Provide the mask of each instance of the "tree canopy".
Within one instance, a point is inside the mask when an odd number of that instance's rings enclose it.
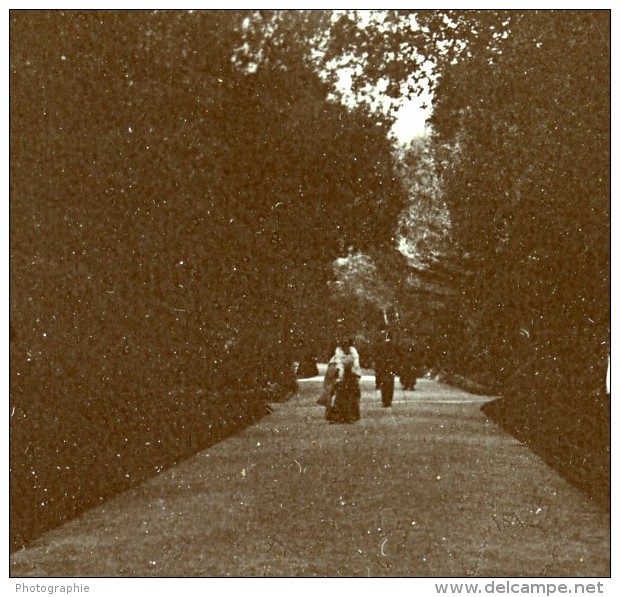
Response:
[[[454,158],[445,176],[445,194],[453,221],[453,238],[477,265],[477,283],[468,281],[463,291],[466,298],[461,310],[476,322],[479,345],[485,347],[496,370],[526,366],[528,374],[546,373],[572,387],[600,385],[602,376],[598,362],[609,332],[610,252],[610,20],[606,11],[528,11],[511,14],[510,33],[492,57],[483,53],[470,56],[446,72],[438,87],[433,121],[438,137],[454,147]],[[504,356],[514,350],[507,364]]]
[[[607,11],[377,11],[363,16],[353,10],[333,16],[333,34],[325,44],[324,65],[332,81],[343,67],[351,73],[359,104],[371,106],[377,87],[392,96],[430,91],[434,100],[430,136],[401,151],[400,174],[409,192],[409,203],[399,217],[399,247],[409,261],[400,264],[371,255],[368,263],[356,257],[342,273],[343,289],[358,279],[357,295],[377,304],[388,301],[405,315],[437,305],[432,319],[436,337],[444,338],[439,353],[444,366],[463,370],[516,391],[527,377],[547,386],[597,388],[603,378],[601,359],[608,348],[610,269],[610,25]],[[377,287],[377,279],[390,274],[393,282]],[[364,263],[368,266],[360,276],[359,267]],[[521,373],[509,381],[507,374]]]
[[[12,194],[11,198],[12,320],[23,348],[58,370],[68,370],[76,360],[86,359],[98,373],[90,376],[78,369],[74,374],[92,381],[109,379],[107,358],[133,379],[148,357],[158,375],[146,370],[138,385],[165,373],[218,380],[238,379],[239,358],[253,384],[286,368],[281,353],[290,355],[306,320],[315,322],[333,260],[350,246],[363,249],[392,242],[404,194],[394,171],[390,145],[379,127],[361,115],[326,99],[327,86],[296,53],[276,49],[277,59],[250,73],[233,59],[243,41],[243,11],[173,12],[91,11],[16,11],[12,12],[11,101]],[[69,351],[63,343],[73,337]],[[46,30],[45,45],[38,35]],[[263,352],[262,342],[274,347]]]

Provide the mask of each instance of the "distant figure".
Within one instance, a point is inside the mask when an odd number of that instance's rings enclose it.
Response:
[[[419,372],[421,356],[419,351],[414,346],[410,346],[406,350],[401,359],[398,373],[403,389],[413,391],[415,388],[417,381],[417,377]]]
[[[375,359],[375,369],[376,387],[380,390],[381,394],[382,403],[384,407],[391,407],[394,392],[395,378],[398,368],[396,347],[394,345],[388,332],[384,341]]]
[[[332,400],[335,393],[335,386],[339,378],[342,378],[344,353],[342,349],[338,344],[334,349],[328,363],[323,382],[323,389],[321,395],[317,401],[317,403],[329,408],[332,406]]]
[[[360,420],[360,406],[361,392],[359,382],[359,376],[354,372],[355,364],[354,358],[350,355],[345,354],[342,364],[343,366],[343,375],[335,385],[335,398],[333,406],[329,406],[326,411],[326,419],[331,423],[351,423]]]

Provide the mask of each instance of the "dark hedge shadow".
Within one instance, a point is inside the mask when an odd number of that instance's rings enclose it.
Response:
[[[506,397],[485,404],[481,409],[489,418],[526,445],[546,463],[606,511],[610,510],[611,465],[610,450],[611,432],[610,397],[601,393],[594,393],[590,395],[575,397],[572,402],[541,394],[518,398]]]

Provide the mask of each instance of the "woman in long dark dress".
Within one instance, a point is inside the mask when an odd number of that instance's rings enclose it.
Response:
[[[336,384],[334,405],[328,408],[326,412],[326,419],[333,423],[350,423],[360,419],[360,406],[361,392],[359,382],[359,377],[353,372],[354,368],[354,359],[346,356],[343,360],[343,372],[342,377]]]

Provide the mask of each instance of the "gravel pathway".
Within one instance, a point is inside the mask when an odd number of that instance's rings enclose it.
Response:
[[[392,409],[383,409],[371,376],[363,376],[362,420],[350,425],[329,425],[323,418],[323,409],[316,404],[322,379],[300,380],[300,392],[287,403],[274,405],[274,412],[254,425],[41,537],[27,548],[10,555],[11,577],[254,577],[258,576],[487,577],[602,577],[610,574],[610,517],[520,443],[489,421],[479,408],[487,399],[428,380],[419,380],[416,391],[396,390]]]

